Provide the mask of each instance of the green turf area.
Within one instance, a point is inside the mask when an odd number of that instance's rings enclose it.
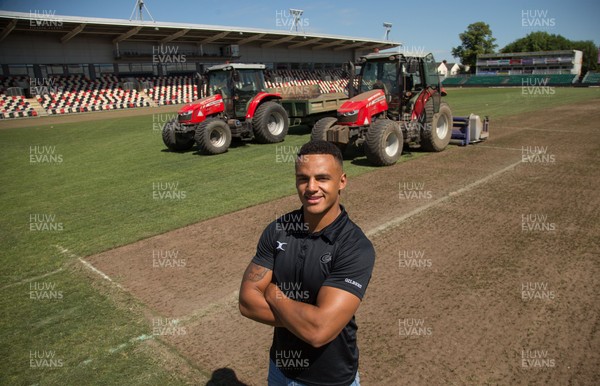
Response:
[[[157,360],[137,349],[141,343],[138,338],[151,333],[151,327],[137,314],[126,311],[108,296],[97,291],[87,278],[71,266],[81,267],[75,256],[83,257],[213,217],[295,193],[292,156],[309,137],[308,128],[293,128],[283,143],[270,145],[240,144],[219,156],[202,156],[195,152],[175,153],[165,151],[159,131],[153,129],[153,115],[16,129],[0,130],[0,207],[2,214],[0,225],[2,296],[1,304],[3,312],[0,348],[5,359],[0,365],[0,384],[122,384],[125,376],[128,384],[179,384],[179,380],[156,364]],[[472,112],[494,118],[600,97],[600,89],[556,88],[552,96],[523,95],[521,88],[511,89],[449,89],[448,100],[455,115],[465,115]],[[37,351],[54,352],[64,365],[51,368],[31,368],[30,354]],[[62,299],[30,299],[31,283],[55,286],[63,295]],[[361,156],[345,161],[346,172],[351,177],[374,170]],[[22,280],[60,269],[64,271],[34,281],[17,284]],[[403,161],[425,154],[415,152],[402,157]]]
[[[98,291],[81,277],[67,269],[53,275],[2,289],[0,304],[4,313],[0,323],[1,351],[3,360],[0,366],[0,385],[114,385],[185,384],[174,374],[170,374],[160,366],[160,359],[145,355],[138,348],[142,341],[153,338],[145,321],[136,313],[129,312],[129,308],[136,309],[136,303],[131,299],[125,303],[128,309],[116,308],[113,300]]]
[[[600,98],[600,88],[542,87],[535,88],[518,87],[514,88],[447,88],[446,100],[450,105],[454,116],[465,116],[472,113],[482,116],[488,116],[492,119],[531,111],[542,110],[565,104],[574,104],[580,101]]]

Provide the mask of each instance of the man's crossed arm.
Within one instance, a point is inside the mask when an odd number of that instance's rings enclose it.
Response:
[[[353,316],[360,304],[360,299],[349,292],[329,286],[322,286],[318,294],[315,306],[288,298],[275,284],[271,283],[273,271],[251,262],[245,272],[240,291],[240,298],[239,305],[242,315],[259,322],[278,327],[284,327],[306,342],[314,347],[320,347],[335,339]]]
[[[239,308],[242,315],[255,321],[277,327],[283,326],[273,313],[269,305],[266,301],[264,294],[267,287],[271,282],[272,278],[272,272],[273,271],[251,262],[244,273],[239,294]]]

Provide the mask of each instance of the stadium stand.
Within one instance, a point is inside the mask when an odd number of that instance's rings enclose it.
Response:
[[[573,84],[576,80],[578,78],[576,75],[570,74],[550,74],[548,75],[547,76],[548,80],[548,84],[553,85],[566,85]]]
[[[600,85],[600,73],[596,73],[594,72],[588,71],[582,81],[582,84],[593,84]]]
[[[135,90],[125,90],[120,86],[119,79],[113,75],[104,75],[94,81],[79,75],[71,75],[69,76],[58,76],[50,77],[47,83],[51,85],[42,95],[37,94],[36,98],[44,110],[50,115],[64,114],[71,113],[120,109],[151,106],[149,102]]]
[[[467,81],[463,83],[463,85],[474,86],[497,86],[502,84],[506,81],[507,77],[503,76],[493,75],[482,75],[480,76],[472,76],[467,79]]]
[[[568,86],[577,84],[581,67],[581,51],[573,50],[566,50],[562,51],[548,51],[517,53],[507,53],[479,55],[476,64],[476,74],[465,78],[457,77],[448,77],[442,82],[446,86],[472,86],[476,87],[503,86],[509,86],[513,87],[530,85],[545,86]]]
[[[37,116],[37,113],[23,95],[7,95],[8,88],[18,86],[19,83],[28,83],[28,77],[2,77],[0,80],[0,119],[6,119],[33,116]]]
[[[578,76],[571,74],[514,74],[512,75],[478,75],[463,77],[449,77],[443,80],[443,86],[512,86],[535,85],[570,85],[576,82]]]
[[[577,76],[572,74],[531,74],[527,75],[523,74],[521,75],[509,75],[508,80],[505,85],[515,86],[519,86],[529,84],[533,84],[564,85],[569,85],[576,81]]]
[[[446,77],[441,83],[445,86],[460,86],[464,84],[468,79],[468,77],[464,76],[453,76],[451,77]]]
[[[8,96],[3,93],[0,93],[0,118],[2,119],[23,117],[32,116],[37,116],[37,112],[31,107],[30,102],[26,101],[25,96]]]
[[[193,102],[199,98],[198,89],[192,76],[176,75],[178,76],[148,77],[139,77],[135,79],[143,85],[150,83],[151,87],[143,89],[154,102],[158,105],[167,105]]]
[[[484,54],[478,55],[476,63],[476,75],[485,75],[496,74],[500,75],[535,74],[581,74],[582,52],[578,50],[562,50],[560,51],[548,51],[526,52],[506,53]]]
[[[522,86],[524,81],[524,79],[529,79],[529,80],[538,78],[540,76],[535,76],[535,77],[531,75],[527,76],[521,75],[510,75],[507,77],[508,79],[505,83],[505,85],[510,86]]]

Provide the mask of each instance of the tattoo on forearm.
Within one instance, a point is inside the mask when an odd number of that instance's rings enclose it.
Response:
[[[244,280],[246,280],[254,282],[260,281],[270,269],[260,266],[256,264],[250,264],[247,268],[244,274]]]

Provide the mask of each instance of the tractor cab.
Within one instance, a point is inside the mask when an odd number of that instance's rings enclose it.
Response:
[[[388,106],[387,115],[389,119],[395,120],[410,119],[414,110],[414,105],[420,93],[425,90],[429,89],[429,93],[434,97],[435,111],[439,109],[440,98],[441,94],[437,92],[441,87],[434,59],[432,54],[374,53],[360,58],[359,62],[361,69],[358,79],[358,94],[370,91],[374,89],[380,89],[384,91]],[[404,114],[411,114],[405,118]]]
[[[250,103],[259,92],[264,92],[266,88],[264,76],[264,72],[265,66],[261,64],[245,64],[235,63],[212,66],[207,70],[206,81],[207,96],[221,95],[225,106],[225,112],[228,117],[238,119],[245,119]]]

